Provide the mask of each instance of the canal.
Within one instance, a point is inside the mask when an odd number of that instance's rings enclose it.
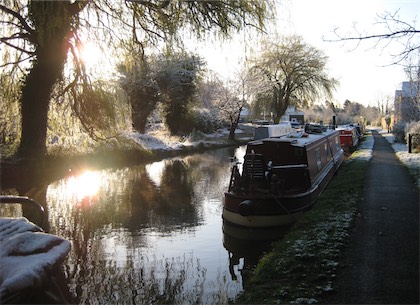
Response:
[[[262,252],[268,248],[267,242],[248,240],[252,233],[222,223],[223,195],[228,186],[230,177],[230,157],[234,155],[240,160],[244,154],[245,146],[237,148],[224,148],[193,155],[171,158],[149,164],[110,170],[85,170],[49,184],[33,192],[34,199],[46,202],[49,233],[63,237],[71,241],[72,249],[63,265],[63,277],[65,281],[65,294],[71,304],[147,304],[156,303],[185,304],[224,304],[233,299],[244,289],[247,270],[256,263]]]

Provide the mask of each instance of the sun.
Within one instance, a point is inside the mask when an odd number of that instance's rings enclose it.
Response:
[[[89,75],[95,79],[107,79],[112,77],[116,62],[119,58],[115,57],[110,49],[111,48],[103,48],[100,41],[87,41],[78,43],[76,56],[79,63],[84,65],[85,70]]]
[[[83,43],[79,48],[79,57],[83,62],[86,66],[94,66],[99,63],[100,59],[102,56],[102,52],[100,48],[95,44],[91,42],[86,42],[88,43]]]

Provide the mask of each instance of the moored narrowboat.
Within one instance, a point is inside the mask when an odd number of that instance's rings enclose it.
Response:
[[[230,223],[247,227],[271,227],[286,226],[294,223],[303,212],[311,207],[316,199],[329,182],[344,160],[344,153],[340,145],[339,132],[334,130],[327,130],[313,133],[300,132],[282,136],[255,140],[248,143],[242,166],[236,162],[233,166],[228,190],[225,194],[223,214],[224,220]]]
[[[344,151],[348,153],[350,153],[354,151],[358,145],[362,137],[361,131],[361,127],[359,125],[355,125],[349,124],[351,125],[339,126],[336,130],[340,131],[340,144]]]

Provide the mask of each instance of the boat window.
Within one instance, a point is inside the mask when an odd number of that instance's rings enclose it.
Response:
[[[316,149],[316,153],[317,167],[319,171],[322,167],[322,163],[320,149],[318,149],[320,148]]]
[[[339,137],[335,137],[335,141],[337,149],[338,151],[340,148]]]
[[[326,143],[324,144],[325,154],[327,161],[331,159],[331,153],[328,152],[328,144]]]

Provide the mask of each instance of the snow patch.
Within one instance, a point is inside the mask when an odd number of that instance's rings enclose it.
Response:
[[[25,218],[0,218],[0,242],[1,246],[0,253],[0,299],[5,300],[10,296],[17,294],[27,288],[38,288],[44,284],[49,279],[49,273],[62,262],[70,250],[70,242],[60,237],[44,233],[41,228],[30,222]]]
[[[398,159],[413,173],[416,178],[416,183],[418,188],[420,188],[420,153],[408,153],[408,148],[407,144],[401,143],[394,143],[395,137],[393,134],[381,129],[376,130],[391,144],[393,148]],[[355,153],[351,156],[351,160],[357,159],[360,160],[370,160],[372,156],[373,147],[374,139],[370,131],[368,131],[367,136],[363,142],[360,145]]]
[[[395,137],[392,133],[388,133],[384,130],[380,130],[379,132],[382,136],[386,138],[387,140],[392,146],[399,160],[415,175],[416,179],[416,184],[419,189],[420,187],[420,153],[408,153],[408,145],[403,143],[395,143]]]

